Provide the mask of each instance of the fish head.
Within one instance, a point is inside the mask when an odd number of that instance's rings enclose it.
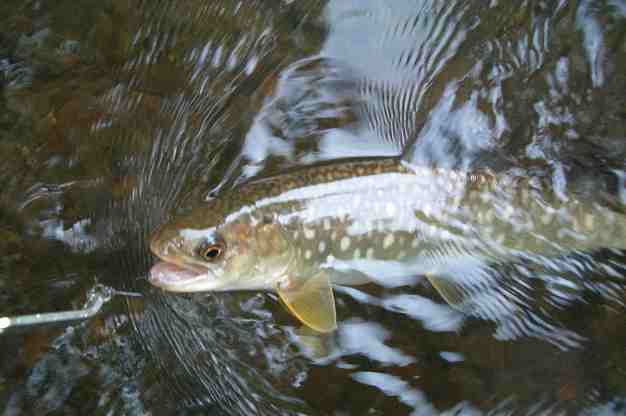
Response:
[[[149,279],[152,284],[168,291],[187,292],[240,290],[264,290],[273,288],[286,274],[294,258],[294,250],[288,240],[281,224],[270,216],[260,216],[249,213],[211,218],[211,208],[204,207],[193,212],[188,216],[166,224],[154,234],[150,242],[151,252],[162,260],[152,268]]]

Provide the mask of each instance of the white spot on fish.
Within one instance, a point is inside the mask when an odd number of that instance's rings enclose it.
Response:
[[[315,236],[315,230],[310,228],[304,227],[303,228],[303,232],[306,239],[313,239]]]
[[[329,231],[331,228],[331,224],[330,219],[326,218],[323,221],[323,228],[325,231]]]
[[[393,203],[389,202],[387,202],[385,206],[386,211],[387,215],[392,216],[395,214],[396,209]]]
[[[386,235],[383,241],[383,249],[388,249],[394,242],[394,238],[393,234],[390,234]]]
[[[312,257],[312,251],[308,249],[305,252],[305,259],[310,260]]]
[[[416,249],[418,246],[418,241],[416,238],[412,240],[411,244],[411,248]]]
[[[336,241],[338,236],[336,230],[333,230],[331,234],[331,239],[332,241]]]
[[[360,248],[356,248],[356,249],[353,254],[353,258],[358,259],[356,258],[360,258],[361,254],[361,252]]]
[[[396,259],[398,259],[398,260],[403,258],[406,257],[406,251],[402,250],[397,254]]]
[[[345,236],[341,239],[340,244],[340,248],[342,251],[346,251],[349,247],[351,242],[349,237]]]
[[[366,258],[371,259],[374,257],[374,249],[371,247],[367,249],[366,254]]]
[[[326,244],[325,241],[320,241],[318,245],[318,250],[321,255],[325,250],[326,248]]]
[[[612,225],[615,221],[615,217],[614,213],[605,209],[603,209],[603,210],[605,214],[605,223],[608,227],[608,225]]]
[[[593,230],[594,226],[594,218],[592,214],[586,214],[584,218],[584,222],[585,226],[588,230]]]
[[[299,231],[297,230],[296,229],[293,233],[293,239],[296,240],[298,239],[299,235]]]
[[[485,224],[489,224],[493,223],[494,219],[494,211],[490,209],[486,211],[484,215],[485,219]]]

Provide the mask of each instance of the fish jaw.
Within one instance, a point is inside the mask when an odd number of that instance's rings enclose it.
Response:
[[[250,279],[242,280],[222,279],[208,269],[201,272],[185,268],[169,262],[161,261],[154,265],[150,271],[148,280],[153,285],[161,288],[166,291],[184,293],[218,291],[260,290],[267,291],[274,290],[279,281],[284,278],[275,276],[271,279]]]
[[[167,291],[176,292],[194,292],[219,290],[220,281],[207,270],[202,272],[182,267],[170,262],[160,261],[151,268],[148,279],[150,283]]]

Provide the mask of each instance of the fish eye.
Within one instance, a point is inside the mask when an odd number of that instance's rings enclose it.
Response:
[[[222,243],[206,243],[199,248],[198,253],[203,259],[209,262],[215,261],[222,256],[225,250],[225,245]]]

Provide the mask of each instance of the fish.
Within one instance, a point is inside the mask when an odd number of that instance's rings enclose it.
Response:
[[[415,166],[399,157],[371,157],[339,160],[291,169],[276,175],[248,180],[205,201],[187,214],[165,223],[151,236],[150,249],[159,260],[150,271],[149,282],[169,292],[234,291],[238,290],[275,291],[291,313],[305,325],[319,332],[330,332],[338,327],[333,286],[374,283],[390,287],[415,284],[424,275],[449,305],[462,305],[475,276],[491,264],[525,256],[556,256],[581,250],[589,251],[603,248],[626,249],[626,217],[624,213],[624,175],[617,172],[599,188],[612,190],[597,197],[555,191],[528,176],[512,171],[497,174],[487,169],[470,171]]]

